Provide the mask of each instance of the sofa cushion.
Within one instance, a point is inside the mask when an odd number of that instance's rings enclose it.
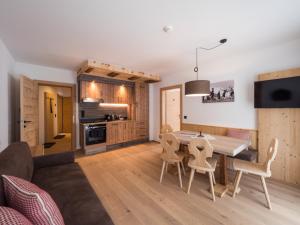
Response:
[[[8,205],[21,213],[27,217],[33,224],[40,225],[64,225],[63,219],[60,212],[55,203],[49,194],[32,183],[17,177],[11,176],[7,176],[3,175],[3,180],[6,200]]]
[[[33,162],[30,149],[27,143],[23,142],[18,142],[20,143],[14,143],[10,145],[4,150],[0,153],[0,206],[2,205],[6,205],[5,200],[4,194],[3,183],[1,175],[9,175],[18,177],[24,179],[28,181],[31,181],[32,176],[33,172]]]
[[[113,224],[110,218],[88,181],[80,167],[77,163],[75,163],[42,168],[35,170],[32,181],[40,187],[47,191],[52,197],[57,204],[62,214],[66,225],[97,225],[102,224],[104,225]]]
[[[5,207],[0,207],[0,225],[33,225],[26,217],[17,211],[11,208]]]

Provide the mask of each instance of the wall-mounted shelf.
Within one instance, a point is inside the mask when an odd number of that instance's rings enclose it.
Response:
[[[120,68],[112,65],[99,62],[95,60],[87,60],[89,61],[85,62],[78,72],[78,75],[85,74],[115,79],[119,80],[123,80],[135,82],[155,83],[160,81],[160,76],[158,75],[151,74],[147,74],[143,72],[138,72],[125,68]]]

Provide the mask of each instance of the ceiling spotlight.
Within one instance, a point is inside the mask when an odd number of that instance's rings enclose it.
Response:
[[[168,25],[163,27],[163,31],[167,33],[172,32],[174,28],[172,27],[174,26]]]

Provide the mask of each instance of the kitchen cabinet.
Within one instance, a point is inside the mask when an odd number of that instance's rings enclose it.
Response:
[[[123,85],[118,85],[109,83],[105,83],[90,81],[81,81],[81,94],[80,96],[81,100],[88,98],[95,99],[101,99],[106,103],[111,103],[128,104],[132,104],[133,100],[133,87],[131,87]]]
[[[135,88],[135,125],[136,139],[144,139],[148,137],[149,135],[149,85],[145,83],[136,83]]]
[[[119,125],[118,123],[107,123],[106,130],[107,134],[106,132],[106,141],[107,145],[117,144],[119,140],[118,141]]]
[[[107,142],[106,140],[107,145],[111,145],[116,144],[127,142],[134,140],[135,140],[135,131],[134,121],[115,121],[113,122],[108,122],[107,125]]]

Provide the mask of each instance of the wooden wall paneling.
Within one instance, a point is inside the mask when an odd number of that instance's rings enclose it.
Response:
[[[228,128],[226,127],[213,126],[196,124],[184,123],[182,123],[181,128],[181,130],[187,130],[200,132],[201,131],[205,133],[217,135],[223,135],[223,136],[227,135]],[[255,149],[259,148],[258,147],[258,132],[257,130],[247,129],[234,128],[230,128],[231,129],[243,130],[247,130],[250,131],[251,139],[251,146]]]
[[[259,161],[262,162],[266,159],[268,146],[272,138],[277,137],[279,141],[279,147],[277,156],[272,164],[272,177],[285,182],[296,184],[300,183],[300,108],[288,109],[273,108],[275,109],[257,109],[258,113],[259,149]],[[293,69],[262,74],[258,75],[258,80],[267,80],[285,78],[297,76],[300,76],[300,68]]]

